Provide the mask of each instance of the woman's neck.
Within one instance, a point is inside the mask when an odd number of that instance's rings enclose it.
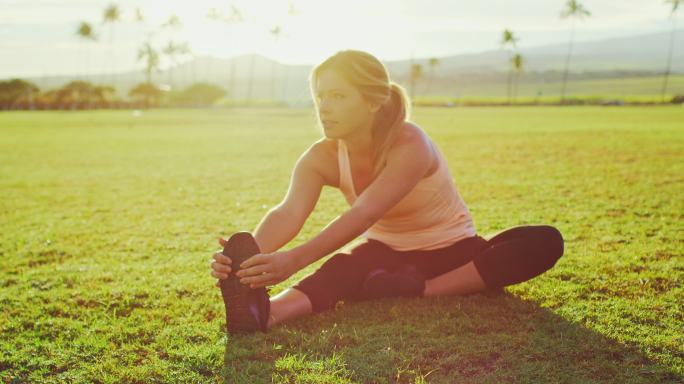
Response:
[[[372,155],[373,141],[371,133],[371,126],[362,127],[356,130],[355,134],[339,139],[344,142],[350,155],[350,156],[359,157],[368,157]]]

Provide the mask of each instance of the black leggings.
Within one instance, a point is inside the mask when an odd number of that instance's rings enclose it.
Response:
[[[444,248],[429,250],[398,251],[379,241],[372,239],[352,249],[350,253],[337,253],[331,257],[314,272],[293,286],[307,295],[311,302],[315,313],[332,308],[340,299],[361,300],[370,298],[362,288],[363,281],[369,272],[382,267],[390,272],[403,264],[411,264],[428,279],[458,268],[472,261],[489,290],[529,280],[551,268],[562,255],[564,250],[564,242],[561,234],[555,227],[544,225],[527,225],[506,229],[488,240],[478,235],[460,240]]]

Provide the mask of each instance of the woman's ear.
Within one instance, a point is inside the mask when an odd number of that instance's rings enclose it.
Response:
[[[376,103],[373,103],[369,104],[369,110],[371,113],[375,113],[380,109],[381,105]]]

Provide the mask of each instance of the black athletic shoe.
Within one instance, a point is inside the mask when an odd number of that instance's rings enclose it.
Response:
[[[240,278],[234,275],[240,270],[240,264],[253,255],[260,253],[259,247],[250,232],[242,231],[233,234],[229,239],[222,252],[232,260],[232,269],[228,277],[220,281],[220,286],[226,311],[226,318],[227,330],[229,334],[261,332],[267,332],[267,323],[270,311],[270,305],[269,296],[265,287],[251,288],[247,285],[240,283]]]
[[[378,298],[383,297],[408,297],[421,296],[425,288],[425,278],[413,265],[405,264],[393,272],[389,272],[384,269],[377,269],[370,272],[366,277],[363,284],[363,289],[367,292],[370,297]]]

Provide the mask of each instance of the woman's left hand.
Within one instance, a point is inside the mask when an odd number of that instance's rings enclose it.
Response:
[[[255,254],[240,264],[240,270],[235,275],[239,277],[242,284],[249,284],[251,288],[256,288],[270,285],[274,285],[283,281],[299,270],[295,255],[289,251],[283,251],[264,254]]]

